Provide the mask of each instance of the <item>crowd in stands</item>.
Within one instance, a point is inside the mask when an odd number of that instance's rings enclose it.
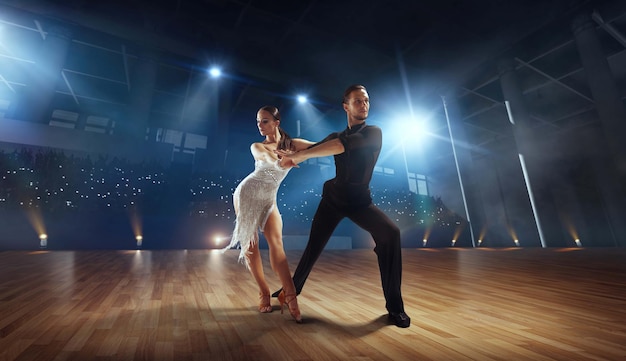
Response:
[[[83,212],[108,210],[115,211],[139,204],[149,207],[158,205],[158,196],[166,184],[166,170],[155,163],[140,163],[134,164],[115,157],[100,156],[94,159],[89,156],[66,155],[63,151],[53,150],[41,150],[35,151],[29,148],[25,148],[18,151],[8,152],[0,149],[0,207],[11,209],[36,207],[44,211],[65,212],[74,210]]]
[[[172,166],[165,166],[151,162],[132,163],[115,157],[101,156],[96,157],[71,155],[59,150],[24,148],[12,151],[0,150],[0,209],[11,210],[38,208],[45,212],[65,213],[78,212],[124,212],[131,208],[138,208],[141,212],[163,215],[173,214],[206,219],[210,221],[233,223],[232,193],[244,175],[231,174],[194,173]],[[463,221],[461,217],[449,211],[439,198],[417,195],[406,190],[388,186],[375,178],[372,190],[374,202],[400,226],[428,224],[442,226],[454,226]],[[308,228],[320,198],[323,179],[314,169],[304,166],[288,175],[279,190],[278,205],[284,219],[285,233],[293,234]]]

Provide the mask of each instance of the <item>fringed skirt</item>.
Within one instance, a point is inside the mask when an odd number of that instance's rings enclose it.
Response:
[[[255,163],[255,171],[242,180],[235,190],[233,196],[233,202],[237,213],[233,232],[230,243],[225,249],[235,248],[238,244],[242,247],[239,256],[239,261],[243,262],[249,267],[247,255],[251,247],[256,245],[259,240],[259,234],[263,229],[268,218],[276,204],[276,195],[281,182],[286,175],[289,169],[282,169],[275,164],[257,160]]]

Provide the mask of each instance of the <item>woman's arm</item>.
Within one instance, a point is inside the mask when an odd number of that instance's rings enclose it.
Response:
[[[345,150],[344,146],[339,139],[333,139],[326,142],[318,144],[314,147],[305,149],[297,152],[289,154],[283,151],[276,151],[282,158],[280,162],[281,167],[297,167],[297,164],[311,158],[324,157],[343,153]]]

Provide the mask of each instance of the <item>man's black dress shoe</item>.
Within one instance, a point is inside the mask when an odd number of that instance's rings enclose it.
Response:
[[[390,312],[388,316],[388,318],[389,322],[394,324],[398,327],[402,328],[406,328],[410,326],[410,318],[405,312],[401,312],[397,313]]]

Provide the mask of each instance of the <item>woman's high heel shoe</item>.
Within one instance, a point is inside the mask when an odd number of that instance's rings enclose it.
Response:
[[[264,313],[271,313],[273,310],[270,301],[270,295],[259,294],[259,299],[260,299],[258,308],[259,312]]]
[[[283,307],[285,302],[291,315],[297,323],[302,323],[302,320],[300,312],[297,301],[296,294],[285,295],[284,291],[281,291],[278,296],[278,300],[280,304],[281,314],[283,313]]]

